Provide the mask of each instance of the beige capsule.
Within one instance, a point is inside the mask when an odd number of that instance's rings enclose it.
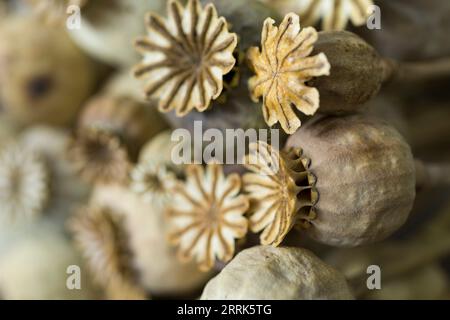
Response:
[[[153,296],[176,297],[189,296],[201,287],[211,277],[211,273],[200,272],[195,263],[182,263],[177,259],[176,251],[167,240],[167,226],[164,216],[164,210],[155,206],[125,187],[116,185],[103,185],[96,187],[92,196],[92,203],[100,206],[105,205],[123,214],[125,220],[124,229],[128,236],[129,247],[133,254],[132,263],[139,275],[138,283],[143,288],[149,291]]]
[[[140,149],[144,144],[149,139],[167,127],[165,122],[160,116],[156,109],[139,102],[132,98],[126,96],[112,95],[102,95],[92,98],[84,108],[78,120],[78,131],[82,131],[85,129],[91,129],[98,130],[109,133],[118,138],[125,146],[132,161],[136,160]]]
[[[327,32],[320,32],[318,40],[315,44],[313,53],[321,53],[325,54],[331,66],[329,77],[316,77],[308,83],[319,90],[320,98],[320,107],[318,112],[326,114],[348,113],[357,111],[365,108],[364,103],[368,101],[378,93],[382,85],[392,73],[391,66],[377,53],[375,49],[361,38],[351,32],[343,31],[331,31]]]
[[[361,115],[338,117],[323,117],[315,119],[303,127],[287,141],[287,148],[301,149],[304,155],[311,160],[309,169],[316,178],[315,186],[318,192],[318,200],[314,207],[318,217],[311,221],[311,226],[305,232],[314,239],[329,245],[344,246],[356,246],[382,240],[390,235],[403,225],[411,210],[415,197],[416,177],[414,161],[410,147],[396,130],[382,121]]]
[[[206,285],[201,298],[203,300],[314,300],[337,299],[354,299],[343,275],[330,266],[326,264],[309,251],[301,248],[295,248],[263,246],[257,246],[243,251],[236,256],[221,272]]]
[[[99,298],[90,283],[90,279],[84,271],[81,258],[59,227],[47,221],[38,223],[15,231],[15,239],[10,241],[0,256],[0,291],[1,299],[12,300],[67,300],[90,299]],[[69,290],[67,286],[76,285],[75,273],[79,271],[81,288]]]
[[[71,124],[74,120],[84,101],[91,93],[95,84],[98,70],[95,64],[76,47],[68,36],[64,28],[52,28],[38,20],[30,17],[13,16],[2,21],[0,28],[0,62],[1,66],[0,79],[1,84],[0,89],[1,100],[6,112],[16,122],[27,125],[36,123],[63,126]]]

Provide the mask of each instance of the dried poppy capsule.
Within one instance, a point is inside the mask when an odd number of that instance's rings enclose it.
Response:
[[[416,176],[413,157],[409,146],[395,129],[381,121],[361,115],[340,117],[323,117],[309,123],[288,139],[286,148],[300,149],[311,161],[309,168],[316,178],[315,186],[318,193],[318,200],[314,207],[318,217],[310,221],[311,227],[304,231],[314,239],[327,244],[341,246],[355,246],[383,240],[403,225],[409,215],[415,198]]]
[[[91,202],[98,206],[107,206],[123,214],[125,218],[123,226],[129,240],[129,247],[133,253],[132,265],[139,273],[138,283],[153,295],[162,297],[188,295],[200,288],[210,277],[210,273],[201,272],[195,263],[181,263],[177,258],[175,249],[167,241],[167,224],[164,218],[164,208],[155,207],[152,202],[146,201],[124,186],[112,185],[103,185],[95,187]]]
[[[0,154],[0,220],[5,224],[34,220],[38,215],[42,214],[48,203],[50,196],[49,184],[50,180],[49,171],[43,158],[34,152],[23,148],[18,144],[11,144],[4,148]]]
[[[353,299],[352,295],[343,275],[308,251],[300,248],[276,248],[268,246],[257,246],[241,252],[214,278],[206,285],[201,298],[203,300],[294,300]]]
[[[269,18],[264,23],[261,42],[262,49],[255,47],[250,48],[248,52],[248,59],[251,67],[257,74],[249,80],[249,86],[252,98],[256,103],[263,96],[263,112],[266,123],[271,127],[279,121],[285,133],[292,134],[301,126],[300,118],[295,114],[292,105],[298,110],[308,115],[314,114],[319,107],[319,93],[317,89],[306,86],[305,83],[313,78],[329,74],[330,65],[325,55],[321,53],[314,56],[310,56],[318,36],[314,28],[306,28],[300,31],[300,23],[298,15],[292,14],[287,14],[278,28],[274,26],[275,21]]]
[[[71,215],[74,209],[87,200],[90,194],[90,187],[79,178],[72,165],[67,158],[67,149],[70,142],[70,135],[67,131],[53,127],[43,126],[34,126],[21,133],[18,139],[20,143],[20,147],[27,152],[33,152],[44,160],[49,173],[50,194],[49,198],[49,202],[44,212],[45,216],[58,219]]]
[[[105,290],[106,298],[113,299],[143,299],[147,296],[143,289],[139,287],[136,271],[132,266],[132,253],[129,248],[127,236],[123,228],[123,216],[110,208],[95,205],[91,205],[79,211],[69,222],[69,227],[73,234],[75,242],[86,260],[88,266],[96,283]]]
[[[301,221],[306,233],[316,240],[330,245],[343,246],[356,246],[384,239],[398,229],[406,220],[412,207],[415,196],[416,178],[414,163],[410,148],[397,131],[381,121],[358,115],[353,116],[321,118],[314,120],[303,127],[294,135],[289,138],[286,146],[288,153],[269,150],[260,144],[256,153],[248,157],[247,166],[254,172],[244,177],[245,187],[253,201],[250,220],[256,231],[264,229],[261,240],[265,244],[278,245],[292,226]],[[273,154],[270,158],[265,154]]]
[[[45,221],[31,225],[33,226],[20,231],[16,230],[15,240],[8,243],[8,250],[2,250],[2,255],[0,261],[0,294],[2,299],[13,300],[57,300],[98,299],[97,295],[91,284],[87,273],[83,272],[83,261],[60,228],[53,223]],[[65,270],[75,271],[69,266],[77,266],[81,267],[80,278],[81,288],[73,290],[68,290],[68,285],[74,285]]]
[[[297,221],[307,226],[316,215],[314,206],[318,199],[318,194],[315,187],[316,179],[309,169],[309,161],[299,149],[287,153],[283,152],[280,153],[264,142],[259,142],[250,145],[250,152],[244,161],[246,168],[253,172],[244,174],[244,190],[248,193],[251,203],[250,228],[254,233],[264,230],[260,238],[261,244],[278,246]]]
[[[159,132],[166,128],[165,122],[154,108],[147,106],[128,97],[112,95],[100,95],[90,100],[83,110],[78,120],[77,128],[79,132],[88,129],[93,129],[103,131],[119,138],[121,142],[126,148],[130,159],[134,161],[136,160],[140,149],[147,140]]]
[[[142,163],[138,163],[132,170],[130,174],[130,186],[131,190],[141,196],[144,201],[151,203],[156,207],[160,208],[168,204],[171,200],[172,190],[176,183],[176,175],[168,169],[167,165],[151,161],[147,161]]]
[[[205,111],[210,105],[211,101],[217,99],[223,90],[223,76],[232,70],[236,62],[233,52],[237,44],[237,35],[229,32],[225,18],[219,17],[213,3],[202,7],[198,0],[190,0],[185,8],[176,0],[168,0],[168,18],[164,19],[155,14],[151,13],[147,16],[146,21],[148,36],[136,40],[136,46],[144,58],[143,62],[137,65],[134,70],[135,76],[143,79],[146,83],[144,90],[148,98],[158,98],[160,111],[165,112],[175,110],[178,116],[184,116],[192,110]]]
[[[313,78],[308,84],[317,88],[320,94],[320,104],[319,113],[330,114],[355,112],[364,108],[364,103],[374,97],[379,91],[382,85],[390,76],[392,72],[391,67],[371,46],[359,37],[352,33],[344,31],[338,32],[320,32],[318,40],[315,44],[314,48],[314,52],[319,53],[325,53],[331,66],[330,76],[326,77]]]
[[[177,182],[177,176],[182,176],[182,170],[181,166],[176,166],[172,161],[172,150],[175,144],[171,139],[171,131],[164,131],[153,138],[145,145],[141,149],[138,162],[131,172],[130,177],[130,189],[142,198],[144,202],[151,203],[156,209],[163,209],[168,205],[172,198],[173,192],[173,188]]]
[[[119,138],[106,131],[89,128],[82,131],[72,141],[68,147],[68,156],[72,163],[75,169],[83,180],[91,184],[100,183],[104,184],[115,183],[128,183],[129,173],[132,163],[130,159],[126,148]]]
[[[201,165],[193,165],[187,168],[187,178],[186,182],[175,187],[173,202],[169,207],[167,212],[169,231],[169,241],[178,246],[179,258],[184,261],[196,260],[201,270],[207,271],[214,267],[216,258],[224,262],[231,260],[235,250],[235,240],[246,236],[248,223],[244,215],[248,208],[248,200],[245,196],[240,194],[241,188],[241,180],[238,174],[231,174],[225,178],[221,165],[211,164],[204,170]]]
[[[22,124],[28,124],[41,123],[55,125],[68,125],[73,121],[84,100],[90,95],[96,80],[97,68],[73,43],[62,28],[52,28],[34,19],[19,17],[14,17],[3,20],[0,29],[0,83],[0,93],[2,101],[7,113],[16,121]]]
[[[373,4],[373,0],[305,0],[301,1],[295,0],[262,0],[266,3],[272,6],[282,14],[286,14],[292,12],[299,14],[302,22],[306,26],[316,26],[321,19],[322,21],[321,29],[326,31],[335,30],[341,30],[345,29],[349,21],[355,26],[360,26],[365,24],[371,12],[370,8]]]

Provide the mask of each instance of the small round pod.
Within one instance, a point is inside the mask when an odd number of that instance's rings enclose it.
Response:
[[[93,62],[78,49],[69,38],[64,28],[52,28],[34,18],[15,16],[2,21],[0,28],[0,62],[2,66],[0,74],[0,93],[2,102],[7,114],[18,123],[26,125],[38,123],[62,126],[71,124],[83,102],[91,93],[95,84],[97,70]]]
[[[64,222],[67,217],[72,214],[72,210],[85,201],[89,196],[91,188],[80,179],[78,177],[72,165],[67,157],[67,149],[70,142],[70,135],[67,130],[59,129],[47,126],[34,126],[22,132],[19,138],[20,144],[23,148],[39,155],[45,163],[49,171],[49,201],[48,206],[44,213],[46,215],[51,215]]]
[[[322,261],[306,249],[281,247],[276,248],[269,246],[256,246],[241,252],[214,278],[207,283],[200,300],[301,300],[354,299],[343,275]]]
[[[199,271],[195,263],[182,263],[177,259],[176,251],[167,241],[167,229],[164,217],[164,210],[147,201],[127,188],[116,185],[102,185],[95,188],[92,197],[92,204],[108,206],[122,213],[125,219],[124,228],[128,236],[129,247],[132,252],[132,263],[139,275],[138,281],[141,286],[155,296],[170,297],[177,297],[194,293],[210,278],[212,274]]]
[[[61,300],[92,299],[96,298],[96,294],[81,268],[80,277],[81,289],[76,288],[77,281],[70,281],[69,277],[75,278],[78,267],[82,268],[82,262],[80,257],[67,239],[58,228],[51,224],[45,223],[38,223],[21,234],[0,257],[0,294],[2,299],[11,300]],[[69,285],[75,285],[74,289],[70,289]]]
[[[320,117],[308,123],[288,139],[286,148],[301,149],[304,155],[310,159],[309,170],[316,177],[315,186],[318,193],[318,199],[314,206],[317,217],[310,221],[311,227],[305,231],[311,237],[326,244],[338,246],[356,246],[385,239],[403,225],[410,213],[415,197],[416,178],[414,160],[410,147],[396,130],[382,121],[361,115],[338,117]]]
[[[358,36],[350,32],[344,31],[325,31],[319,33],[318,41],[315,43],[313,53],[317,54],[321,52],[325,54],[331,67],[330,75],[326,77],[318,77],[311,80],[309,85],[318,89],[320,96],[320,104],[319,113],[327,114],[350,113],[360,110],[364,108],[364,103],[368,101],[378,93],[383,83],[390,75],[390,67],[382,57],[378,54],[374,48]]]
[[[78,120],[77,126],[79,131],[86,129],[93,129],[105,132],[109,132],[118,137],[127,148],[130,158],[135,160],[140,149],[147,140],[167,127],[157,110],[149,107],[126,96],[114,95],[101,95],[91,99],[83,110]]]

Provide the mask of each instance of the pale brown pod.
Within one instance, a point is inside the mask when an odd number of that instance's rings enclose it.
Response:
[[[320,32],[317,43],[315,43],[313,52],[325,54],[331,66],[329,77],[321,77],[315,78],[308,83],[319,90],[320,98],[320,107],[318,112],[326,114],[349,113],[361,110],[365,107],[364,103],[368,101],[378,93],[383,83],[390,75],[390,67],[382,57],[377,53],[375,49],[358,36],[350,32],[344,31],[332,31],[328,32]]]
[[[343,246],[356,246],[383,240],[403,225],[408,217],[415,198],[416,177],[414,160],[409,146],[397,131],[382,121],[361,115],[340,117],[323,117],[314,120],[303,127],[287,141],[286,148],[300,149],[311,161],[309,169],[317,179],[315,186],[320,197],[314,207],[318,216],[311,222],[311,227],[304,231],[314,239],[330,245]]]
[[[132,259],[132,265],[137,271],[139,276],[138,284],[155,296],[169,297],[189,295],[197,290],[210,278],[212,274],[199,271],[195,263],[182,263],[177,259],[176,250],[167,242],[167,231],[168,227],[165,219],[163,208],[155,206],[124,186],[116,185],[97,185],[92,196],[92,203],[98,206],[108,206],[118,212],[122,213],[124,217],[124,230],[128,238],[129,247],[133,254]]]
[[[84,270],[83,261],[60,228],[52,222],[42,221],[25,228],[15,231],[15,239],[9,242],[7,250],[1,251],[0,262],[0,286],[1,298],[7,300],[75,300],[98,299],[97,294]],[[78,273],[81,284],[81,289],[68,290],[68,287],[77,283],[68,277]],[[82,272],[76,273],[77,265]],[[69,269],[70,274],[66,273]]]
[[[83,256],[95,283],[104,290],[107,299],[126,299],[137,300],[145,299],[147,295],[143,289],[138,285],[138,275],[132,264],[132,253],[128,242],[129,238],[124,229],[124,216],[113,208],[106,206],[100,206],[95,204],[91,204],[77,211],[77,214],[69,220],[69,228],[73,234],[75,243]]]
[[[200,300],[325,300],[330,299],[351,300],[353,297],[343,275],[333,268],[322,261],[313,254],[307,250],[299,248],[260,246],[256,246],[241,252],[214,278],[206,286]]]
[[[63,28],[52,28],[35,19],[14,16],[3,21],[0,27],[0,62],[1,66],[0,79],[1,84],[0,89],[1,100],[7,113],[13,120],[26,125],[39,123],[62,126],[72,124],[85,99],[91,94],[96,81],[98,69],[95,64],[74,45]]]
[[[79,132],[88,129],[93,129],[109,133],[118,138],[125,147],[131,160],[136,161],[140,149],[149,139],[167,127],[165,122],[153,106],[148,106],[133,99],[125,96],[105,95],[100,95],[90,100],[83,110],[79,118],[77,127]]]

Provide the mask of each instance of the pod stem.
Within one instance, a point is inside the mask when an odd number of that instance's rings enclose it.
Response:
[[[419,160],[415,160],[416,172],[416,185],[417,189],[420,189],[441,186],[450,186],[450,163],[425,163]]]
[[[420,62],[401,62],[390,59],[383,59],[384,79],[384,84],[395,85],[397,84],[402,85],[410,85],[423,83],[432,80],[436,80],[444,78],[450,78],[450,57],[431,60]]]

